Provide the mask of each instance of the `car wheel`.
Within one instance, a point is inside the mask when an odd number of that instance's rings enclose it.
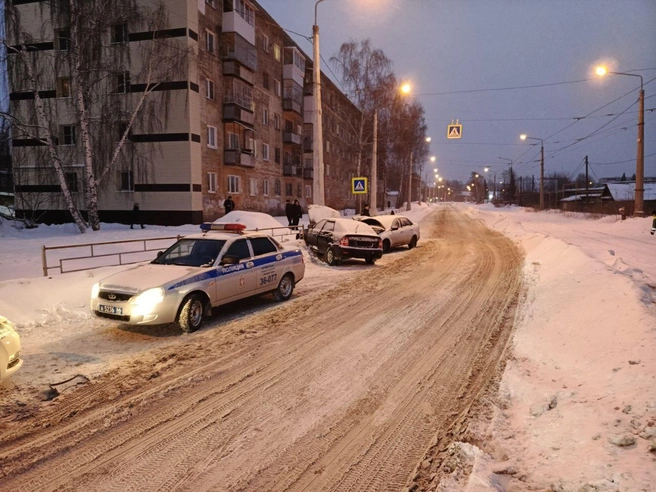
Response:
[[[417,246],[417,236],[413,236],[411,240],[408,245],[408,248],[411,249],[412,249]]]
[[[389,240],[385,240],[384,242],[383,240],[383,254],[385,254],[389,253],[391,246],[390,242]]]
[[[373,258],[366,258],[365,260],[366,264],[370,265],[374,265],[376,260],[376,259],[372,257]]]
[[[178,318],[178,323],[181,329],[186,333],[191,333],[197,330],[201,325],[203,320],[204,304],[203,300],[199,294],[193,294],[185,299]]]
[[[332,248],[328,248],[326,252],[325,257],[326,263],[331,266],[337,265],[339,263]]]
[[[275,300],[279,302],[285,301],[289,299],[292,295],[295,285],[294,278],[292,274],[286,274],[280,281],[276,290],[273,295]]]

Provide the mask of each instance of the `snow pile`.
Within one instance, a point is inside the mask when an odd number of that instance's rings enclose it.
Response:
[[[214,221],[215,224],[237,223],[246,225],[248,230],[257,230],[277,228],[281,227],[280,222],[270,215],[265,213],[238,210],[236,211],[232,211],[220,218]]]
[[[483,437],[489,450],[502,449],[495,457],[499,460],[510,457],[513,473],[505,479],[519,487],[548,487],[557,491],[604,490],[638,491],[652,490],[656,477],[652,448],[656,433],[656,322],[651,293],[656,275],[653,251],[656,239],[648,235],[651,220],[639,219],[620,221],[610,218],[591,220],[580,214],[535,213],[515,208],[498,209],[482,206],[465,208],[468,213],[519,242],[526,254],[524,272],[528,290],[527,299],[519,313],[513,344],[513,356],[507,365],[501,385],[500,407]],[[481,462],[470,479],[467,490],[499,490],[479,486],[488,480],[491,468]]]
[[[336,210],[329,207],[318,205],[309,205],[308,210],[309,221],[311,224],[315,224],[323,219],[330,218],[341,218],[340,212]]]

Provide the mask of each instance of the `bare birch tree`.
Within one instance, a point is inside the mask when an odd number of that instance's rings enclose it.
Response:
[[[136,145],[130,145],[130,137],[135,127],[145,132],[152,132],[163,127],[168,117],[170,91],[161,89],[163,82],[187,80],[187,68],[193,53],[184,37],[178,40],[166,29],[169,25],[166,8],[162,2],[149,2],[147,6],[136,0],[49,0],[39,4],[42,24],[36,32],[27,30],[21,21],[20,6],[9,4],[7,10],[8,39],[6,43],[11,87],[14,92],[32,93],[31,101],[15,101],[9,114],[16,137],[31,139],[48,149],[48,160],[54,171],[68,210],[80,231],[99,229],[98,200],[100,186],[123,159],[144,170],[152,158],[152,152],[139,152]],[[78,160],[83,164],[84,201],[88,222],[83,217],[68,185],[65,171]],[[59,123],[72,123],[79,132],[79,142],[74,133],[67,143],[73,144],[75,151],[66,153],[61,148]],[[55,50],[36,50],[37,43],[52,36],[51,27],[55,27]],[[56,81],[59,100],[44,100],[40,93]],[[130,39],[129,32],[138,32],[139,38]]]

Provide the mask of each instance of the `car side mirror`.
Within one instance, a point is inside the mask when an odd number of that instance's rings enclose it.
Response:
[[[163,252],[165,251],[159,251],[157,254],[157,258],[158,258],[165,253]]]
[[[220,265],[234,265],[239,264],[240,260],[238,256],[232,255],[224,255],[220,263]]]

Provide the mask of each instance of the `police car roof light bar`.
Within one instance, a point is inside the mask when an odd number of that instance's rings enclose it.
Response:
[[[201,231],[205,232],[212,231],[235,232],[240,232],[246,229],[246,225],[237,223],[204,223],[200,225]]]

